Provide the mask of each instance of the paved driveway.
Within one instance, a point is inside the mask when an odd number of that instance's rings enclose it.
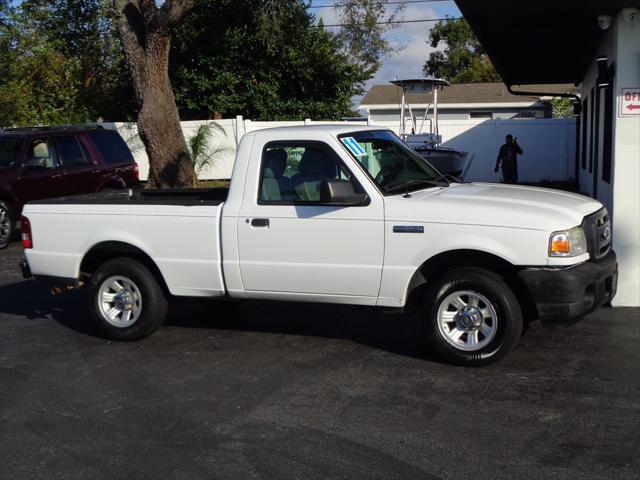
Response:
[[[87,327],[82,292],[50,297],[45,286],[20,278],[16,265],[21,253],[18,244],[0,253],[0,478],[58,478],[309,479],[313,478],[422,479],[640,479],[640,310],[602,309],[571,329],[550,333],[533,324],[514,353],[497,365],[482,369],[455,368],[433,360],[422,344],[414,317],[377,314],[365,309],[314,305],[250,303],[235,305],[195,302],[174,302],[168,324],[150,339],[128,345],[101,340]]]

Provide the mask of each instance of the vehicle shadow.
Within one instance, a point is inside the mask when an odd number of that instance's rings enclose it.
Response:
[[[421,331],[417,314],[386,314],[372,308],[322,304],[256,301],[230,302],[173,298],[170,303],[169,312],[165,325],[175,327],[220,330],[261,332],[275,334],[309,336],[331,339],[344,339],[374,348],[406,356],[432,361],[439,360],[429,349]],[[27,320],[50,318],[62,325],[80,333],[96,337],[101,337],[89,321],[86,303],[86,290],[74,291],[53,296],[45,283],[34,280],[29,280],[0,286],[0,319],[16,316]]]
[[[430,351],[421,328],[417,312],[405,313],[385,313],[375,308],[341,305],[305,303],[258,301],[227,302],[180,299],[174,299],[170,307],[170,312],[165,325],[193,328],[216,329],[319,337],[331,339],[344,339],[378,349],[406,356],[432,361],[439,361],[438,357]]]
[[[50,287],[43,282],[35,280],[26,280],[15,283],[0,286],[0,319],[4,320],[11,316],[23,317],[27,320],[43,319],[50,318],[65,326],[81,333],[94,336],[99,335],[87,320],[87,312],[84,291],[75,291],[55,296],[51,294]]]

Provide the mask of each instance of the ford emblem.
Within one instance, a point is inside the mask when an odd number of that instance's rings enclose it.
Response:
[[[608,240],[611,238],[611,230],[609,226],[605,227],[601,235],[603,239]]]

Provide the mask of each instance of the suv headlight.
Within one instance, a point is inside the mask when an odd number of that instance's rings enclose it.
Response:
[[[573,257],[581,255],[588,252],[586,238],[584,231],[581,227],[575,227],[570,230],[555,232],[550,236],[549,245],[549,257]]]

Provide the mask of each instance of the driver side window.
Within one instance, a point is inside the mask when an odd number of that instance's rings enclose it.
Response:
[[[55,169],[59,166],[53,145],[49,138],[44,137],[36,139],[31,142],[27,151],[27,156],[25,165],[31,167],[39,167],[45,169]]]
[[[340,161],[337,156],[328,146],[315,142],[275,142],[267,145],[263,151],[259,195],[259,203],[294,204],[316,203],[320,201],[320,187],[323,180],[351,180],[351,176],[348,170]]]

